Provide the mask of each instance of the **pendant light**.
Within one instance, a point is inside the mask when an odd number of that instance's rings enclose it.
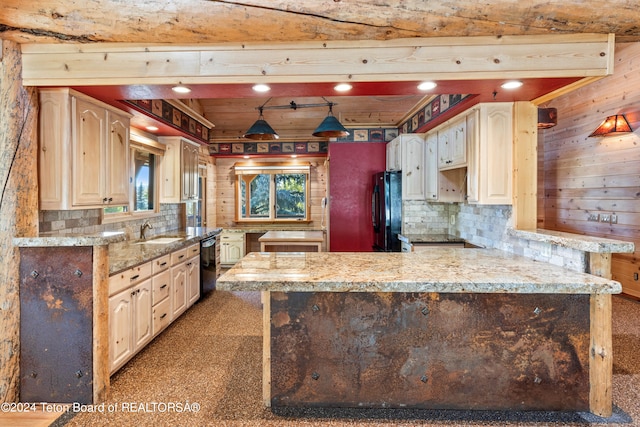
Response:
[[[255,140],[271,140],[278,139],[279,135],[275,131],[263,118],[263,105],[257,109],[259,109],[259,118],[248,130],[242,137]]]
[[[329,103],[329,111],[328,115],[315,130],[312,135],[317,137],[321,137],[336,138],[348,136],[350,134],[348,130],[341,124],[335,116],[333,116],[332,109],[333,103]]]

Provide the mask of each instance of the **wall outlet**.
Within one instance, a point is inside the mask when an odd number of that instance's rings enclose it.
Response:
[[[455,225],[456,221],[456,216],[452,214],[451,216],[450,214],[450,223],[451,225]]]
[[[610,223],[613,224],[617,224],[617,215],[613,214],[612,214],[610,218]]]
[[[589,214],[587,221],[591,221],[598,222],[599,220],[599,214]]]

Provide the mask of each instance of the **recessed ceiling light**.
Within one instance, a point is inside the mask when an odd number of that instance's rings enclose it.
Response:
[[[270,88],[268,85],[264,84],[257,84],[253,86],[252,89],[257,92],[267,92],[271,89]]]
[[[153,132],[153,131],[157,131],[159,128],[155,126],[146,126],[146,129]]]
[[[423,82],[418,85],[418,89],[423,91],[435,89],[434,88],[438,85],[434,82],[426,81],[428,82]]]
[[[291,155],[291,158],[297,158],[297,155],[293,154],[295,155]]]
[[[515,89],[520,87],[524,84],[520,81],[509,81],[504,83],[500,86],[504,89]]]
[[[347,83],[339,83],[341,84],[337,84],[334,88],[334,90],[340,92],[344,92],[348,91],[352,89],[352,85]]]
[[[172,90],[177,93],[183,94],[190,93],[191,91],[191,89],[185,86],[181,85],[177,85],[177,86],[172,87]]]

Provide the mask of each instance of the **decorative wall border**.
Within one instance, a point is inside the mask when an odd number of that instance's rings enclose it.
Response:
[[[164,123],[178,129],[183,132],[209,145],[210,127],[194,118],[174,105],[163,99],[153,99],[151,100],[146,99],[142,100],[122,100],[122,101]]]
[[[401,125],[399,129],[401,133],[410,133],[414,132],[430,122],[452,107],[458,104],[471,95],[469,94],[445,94],[435,98],[426,105]]]

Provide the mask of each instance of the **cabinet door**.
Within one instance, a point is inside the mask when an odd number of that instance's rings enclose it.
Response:
[[[94,205],[99,205],[106,202],[104,176],[101,172],[104,158],[106,110],[74,97],[72,101],[73,109],[73,127],[74,131],[72,135],[73,155],[73,206]]]
[[[424,152],[424,141],[422,137],[418,135],[403,135],[401,143],[402,163],[402,200],[425,200],[425,191],[424,187],[425,183]]]
[[[492,204],[512,204],[512,156],[513,150],[512,103],[499,103],[495,105],[490,104],[485,107],[486,114],[481,123],[487,127],[481,132],[480,159],[480,189],[483,199],[481,203]]]
[[[466,125],[465,119],[463,118],[452,125],[450,129],[449,143],[449,155],[451,163],[450,164],[451,166],[462,167],[466,166],[467,162],[467,148]]]
[[[107,186],[106,194],[108,203],[121,205],[129,202],[129,180],[130,176],[129,159],[129,119],[111,112],[109,114],[109,131],[107,137],[105,179]]]
[[[133,338],[131,330],[131,326],[133,321],[133,306],[131,296],[131,290],[126,290],[109,298],[109,360],[111,372],[115,370],[133,354],[134,350]]]
[[[200,295],[200,260],[199,256],[192,258],[186,262],[187,281],[188,285],[187,289],[188,293],[188,306],[192,305],[199,299]]]
[[[133,330],[134,351],[138,350],[151,340],[153,334],[152,331],[152,291],[151,278],[136,286],[132,292],[133,311],[134,315]]]
[[[437,140],[438,148],[437,146],[438,158],[438,167],[441,169],[448,168],[450,165],[450,146],[451,128],[447,127],[442,129],[437,132]]]
[[[434,201],[438,200],[438,182],[439,172],[438,168],[437,141],[437,132],[434,132],[427,136],[425,143],[425,199]]]
[[[479,152],[478,154],[480,134],[479,133],[479,118],[480,116],[479,109],[475,108],[466,117],[468,144],[467,189],[467,201],[471,203],[476,203],[479,199],[478,187],[479,179]]]
[[[227,247],[228,252],[227,257],[228,255],[227,261],[230,263],[235,263],[239,261],[244,255],[244,245],[243,241],[229,241]]]
[[[160,203],[176,203],[180,202],[181,189],[180,176],[180,161],[181,149],[175,140],[164,140],[165,146],[165,152],[161,160],[161,186],[160,193],[161,191]]]
[[[174,319],[187,309],[187,305],[186,293],[187,289],[187,283],[186,268],[184,263],[172,267],[172,303],[173,319]]]
[[[198,167],[198,148],[187,142],[183,141],[182,144],[182,200],[193,200],[197,199],[197,189]]]
[[[386,150],[386,171],[396,171],[401,170],[401,150],[400,137],[396,137],[391,141],[387,143]]]

